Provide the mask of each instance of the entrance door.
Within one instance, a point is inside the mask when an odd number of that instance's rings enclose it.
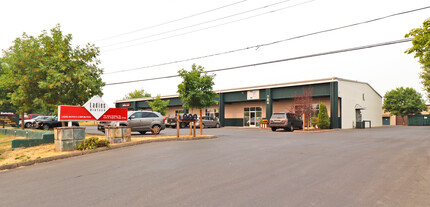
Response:
[[[255,111],[251,111],[250,114],[250,127],[256,127],[256,112]]]
[[[361,110],[359,109],[354,110],[356,111],[356,128],[364,128],[362,120],[362,117]]]

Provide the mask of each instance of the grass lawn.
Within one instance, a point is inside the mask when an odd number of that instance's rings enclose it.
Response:
[[[24,161],[39,159],[43,157],[48,157],[63,154],[68,152],[56,152],[54,144],[47,144],[34,147],[25,148],[21,149],[17,149],[13,151],[11,149],[11,141],[14,139],[19,139],[23,137],[17,137],[9,135],[0,134],[0,165],[4,165],[9,164],[16,163]]]

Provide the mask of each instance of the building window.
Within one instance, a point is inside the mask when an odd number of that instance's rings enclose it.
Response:
[[[258,127],[262,118],[262,107],[245,107],[244,110],[244,126],[254,127]]]
[[[219,120],[219,109],[206,109],[205,112],[205,116],[211,117],[216,119]]]

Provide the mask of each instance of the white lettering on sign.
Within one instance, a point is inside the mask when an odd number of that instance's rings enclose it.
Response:
[[[97,119],[99,119],[108,109],[108,108],[105,102],[98,96],[94,96],[86,103],[82,106],[84,107]]]

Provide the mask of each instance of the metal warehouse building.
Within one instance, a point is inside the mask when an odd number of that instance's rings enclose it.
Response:
[[[312,101],[312,105],[317,111],[320,103],[324,103],[327,107],[328,112],[331,119],[331,128],[341,128],[345,129],[359,127],[363,121],[371,123],[372,127],[378,126],[382,126],[382,96],[375,91],[368,83],[361,82],[338,78],[332,78],[304,81],[248,87],[223,90],[216,91],[219,96],[216,100],[220,103],[204,110],[204,114],[218,118],[222,126],[233,126],[258,127],[261,120],[265,118],[270,118],[271,114],[277,112],[288,112],[294,109],[294,96],[303,94],[304,89],[311,88],[313,92]],[[147,102],[153,98],[140,98],[138,99],[120,100],[115,103],[117,108],[127,108],[130,110],[151,110]],[[197,113],[197,110],[193,111],[182,107],[182,103],[178,95],[162,96],[162,100],[170,100],[169,104],[169,108],[166,116],[175,116],[176,113]]]

